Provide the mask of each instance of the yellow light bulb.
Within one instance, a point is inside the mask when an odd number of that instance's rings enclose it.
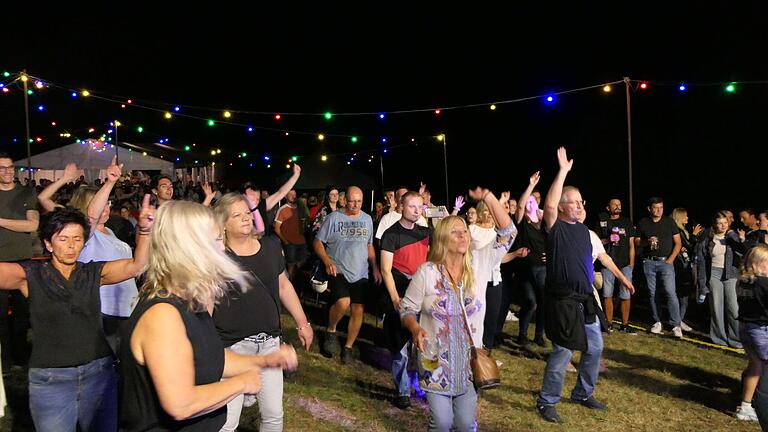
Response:
[[[88,90],[84,90],[80,93],[85,97],[90,96],[90,92]]]
[[[114,122],[114,123],[116,127],[122,126],[121,122],[117,121]]]
[[[225,118],[229,118],[231,117],[231,113],[229,111],[225,111],[223,114],[223,115]]]
[[[607,93],[610,92],[611,92],[612,89],[610,85],[606,85],[603,87],[603,91]]]
[[[221,153],[221,150],[219,149],[217,149],[216,153],[219,154]]]
[[[143,152],[142,154],[143,156],[147,156],[147,152]]]
[[[21,77],[20,77],[23,82],[27,82],[28,80],[28,79],[27,75],[23,74],[22,73]]]
[[[167,119],[171,119],[172,117],[171,113],[170,112],[166,112],[164,115],[165,118]]]
[[[444,139],[444,134],[441,134],[437,136],[438,141],[443,141]]]
[[[490,107],[491,110],[496,110],[496,105],[494,104],[493,103]]]
[[[318,136],[318,140],[322,141],[325,138],[323,134],[319,134]]]
[[[322,155],[321,158],[322,161],[327,161],[327,157],[326,155]]]
[[[286,169],[289,169],[290,168],[290,164],[286,164]]]
[[[216,150],[211,150],[211,155],[216,155]]]

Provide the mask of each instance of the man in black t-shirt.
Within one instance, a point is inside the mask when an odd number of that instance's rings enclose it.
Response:
[[[546,329],[548,338],[552,341],[553,349],[547,361],[541,390],[536,403],[537,410],[544,419],[551,422],[561,422],[555,406],[560,400],[565,377],[565,370],[572,357],[574,349],[582,352],[579,368],[579,379],[571,394],[571,401],[591,409],[603,410],[607,407],[594,398],[593,394],[599,374],[599,360],[604,345],[598,316],[599,306],[593,294],[593,272],[592,247],[588,228],[579,222],[584,212],[584,202],[578,189],[570,186],[562,187],[574,161],[568,160],[565,148],[559,148],[557,154],[560,168],[545,199],[543,219],[543,227],[547,231],[546,276]]]
[[[391,370],[396,392],[395,406],[404,409],[410,406],[410,383],[407,371],[410,347],[410,332],[402,328],[399,315],[400,301],[418,267],[426,261],[430,239],[430,230],[417,224],[423,212],[423,199],[416,191],[409,191],[401,197],[401,219],[385,231],[381,239],[381,252],[380,267],[384,283],[393,305],[387,311],[384,322],[384,331],[388,349],[393,354]]]
[[[608,254],[627,279],[631,280],[635,261],[635,251],[634,242],[637,235],[633,224],[629,219],[621,215],[622,207],[619,198],[614,198],[609,201],[607,208],[609,218],[600,220],[596,230]],[[601,272],[603,277],[603,293],[604,309],[609,327],[613,318],[613,296],[616,279],[610,270],[603,268]],[[637,334],[628,324],[630,312],[631,295],[628,289],[622,285],[619,292],[619,297],[621,301],[621,314],[622,320],[621,331],[630,334]]]
[[[649,292],[651,310],[654,323],[650,330],[651,334],[662,334],[662,326],[656,304],[656,291],[657,277],[661,276],[663,289],[667,297],[667,302],[671,323],[673,327],[672,332],[675,337],[682,338],[681,319],[678,299],[676,294],[674,262],[681,249],[682,245],[677,226],[672,218],[664,216],[664,206],[663,199],[659,197],[651,197],[648,204],[649,217],[644,218],[638,223],[640,243],[643,248],[643,266]]]

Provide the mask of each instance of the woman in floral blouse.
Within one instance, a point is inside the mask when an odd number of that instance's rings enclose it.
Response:
[[[485,313],[485,289],[491,273],[479,272],[473,266],[471,247],[471,238],[466,222],[458,216],[449,216],[439,222],[435,228],[428,261],[420,266],[413,278],[400,305],[403,325],[412,333],[413,340],[419,351],[418,364],[421,388],[426,392],[431,414],[429,431],[473,431],[475,421],[477,395],[473,385],[470,364],[470,346],[482,347],[483,321]],[[490,259],[500,260],[509,248],[514,238],[515,226],[494,195],[486,190],[479,188],[470,192],[470,198],[485,202],[493,213],[497,227],[497,236]],[[463,317],[464,310],[471,330],[471,341],[464,327]]]

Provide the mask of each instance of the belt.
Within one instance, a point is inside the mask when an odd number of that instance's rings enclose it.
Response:
[[[266,333],[259,333],[259,334],[247,337],[242,340],[253,342],[256,343],[264,343],[272,339],[276,338],[276,336],[273,336]]]
[[[666,261],[667,259],[666,257],[652,256],[650,257],[646,257],[645,259],[653,261]]]

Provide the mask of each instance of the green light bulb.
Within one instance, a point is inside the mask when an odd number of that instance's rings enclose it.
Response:
[[[296,162],[298,158],[297,156],[292,156],[291,159],[293,162]]]
[[[187,144],[184,148],[185,151],[190,151],[190,146],[188,145]]]
[[[351,141],[352,143],[356,143],[358,140],[359,139],[355,136],[353,136],[352,138],[351,136]]]
[[[143,128],[142,126],[138,126],[137,129],[138,132],[141,133],[142,133],[144,129]]]
[[[207,123],[209,127],[210,125],[211,127],[215,125],[215,121],[211,119],[209,119]]]
[[[330,120],[332,117],[332,113],[330,112],[326,112],[324,116],[326,120]]]
[[[727,92],[731,93],[735,91],[735,86],[732,82],[731,84],[727,85],[725,89]]]

